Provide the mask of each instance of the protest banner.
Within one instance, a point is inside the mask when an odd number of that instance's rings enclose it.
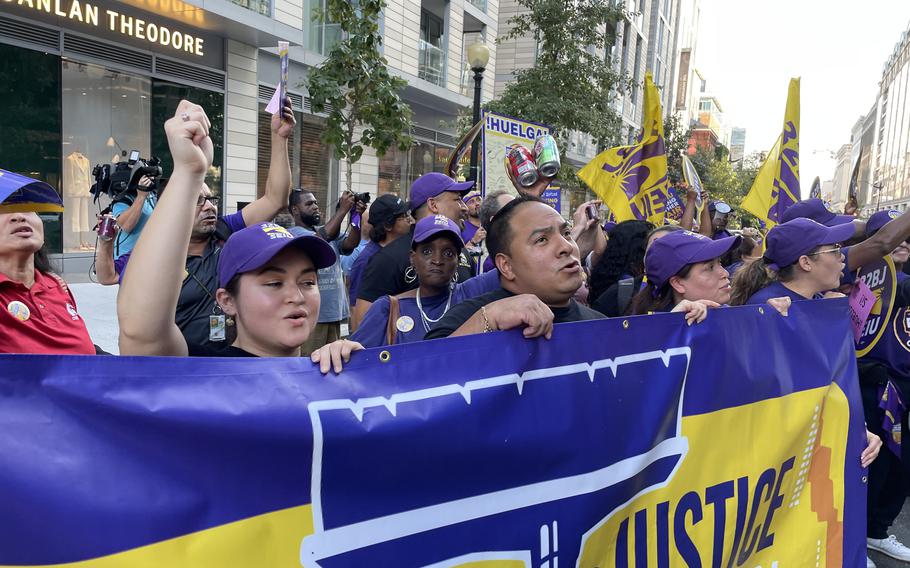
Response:
[[[0,514],[0,566],[208,566],[403,567],[676,566],[857,566],[865,555],[865,487],[859,457],[865,440],[846,299],[793,304],[786,318],[765,305],[713,310],[705,323],[687,327],[680,313],[556,325],[552,339],[524,340],[519,330],[408,344],[356,353],[341,375],[321,376],[306,359],[216,359],[0,355],[0,484],[5,490]]]
[[[485,195],[492,191],[505,190],[515,195],[518,195],[508,177],[505,165],[507,151],[514,145],[521,145],[532,151],[536,137],[545,134],[550,134],[550,127],[540,124],[490,112],[486,112],[484,116],[484,125],[482,135],[483,175],[482,189]]]

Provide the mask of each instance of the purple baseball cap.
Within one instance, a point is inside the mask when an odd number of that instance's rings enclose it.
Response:
[[[776,226],[769,231],[766,240],[766,249],[764,256],[770,269],[777,271],[796,262],[801,256],[809,254],[813,249],[819,246],[839,243],[847,240],[854,234],[854,228],[852,223],[836,225],[829,227],[808,218],[797,218]]]
[[[460,231],[456,223],[444,215],[431,215],[422,219],[416,223],[412,241],[412,246],[420,243],[426,242],[440,233],[448,233],[460,250],[464,245]]]
[[[895,210],[885,210],[874,213],[866,223],[865,233],[866,237],[870,237],[892,220],[900,216],[902,212]]]
[[[653,242],[646,252],[645,263],[647,280],[658,289],[668,282],[671,277],[677,274],[687,265],[711,260],[720,257],[739,245],[741,240],[740,236],[729,237],[716,240],[687,230],[679,230],[670,232],[663,237]]]
[[[781,222],[785,223],[798,218],[808,218],[828,227],[832,227],[843,224],[852,222],[854,217],[846,215],[838,215],[828,210],[821,199],[815,198],[800,201],[787,208],[781,217]]]
[[[237,275],[255,270],[261,267],[287,247],[292,245],[306,253],[317,269],[331,267],[337,260],[335,252],[326,241],[315,235],[295,236],[282,226],[272,223],[261,223],[243,229],[232,234],[225,243],[218,262],[219,285],[224,287]]]
[[[602,229],[607,232],[609,232],[618,225],[614,222],[608,221],[603,224]]]
[[[459,183],[444,174],[436,172],[431,172],[421,176],[412,184],[410,194],[410,210],[414,211],[424,204],[430,198],[435,197],[444,192],[450,191],[459,193],[462,197],[474,187],[475,181],[470,181]]]

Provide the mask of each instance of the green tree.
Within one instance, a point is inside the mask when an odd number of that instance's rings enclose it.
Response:
[[[734,168],[734,164],[729,161],[729,151],[720,144],[715,151],[699,148],[691,159],[710,199],[724,201],[734,208],[736,215],[731,227],[759,227],[758,220],[740,206],[751,187],[760,166],[759,156],[754,154],[745,158],[740,168]]]
[[[668,175],[671,180],[681,179],[682,169],[682,155],[688,151],[688,143],[691,133],[691,128],[684,129],[682,122],[678,116],[672,113],[664,120],[664,135],[668,166]]]
[[[381,54],[382,37],[379,27],[380,14],[385,5],[384,0],[327,0],[327,11],[318,10],[316,16],[323,22],[330,21],[340,27],[345,38],[335,44],[325,61],[309,74],[307,87],[315,112],[328,112],[327,128],[322,137],[323,142],[333,146],[337,158],[345,160],[347,176],[347,190],[352,191],[352,167],[362,156],[365,146],[373,147],[381,157],[392,145],[406,151],[413,143],[410,133],[412,125],[410,107],[400,99],[399,93],[407,84],[405,80],[390,75],[386,60]]]
[[[624,14],[613,0],[518,0],[520,14],[509,19],[510,31],[499,38],[497,42],[531,36],[538,42],[538,52],[535,67],[517,71],[514,80],[507,85],[501,96],[485,105],[488,110],[546,124],[550,126],[563,151],[567,148],[568,138],[572,131],[585,132],[600,149],[615,145],[619,139],[621,120],[611,105],[615,90],[628,88],[628,81],[614,71],[610,63],[604,61],[603,48],[615,41],[613,30]],[[572,183],[574,176],[567,170],[561,177],[564,182]]]

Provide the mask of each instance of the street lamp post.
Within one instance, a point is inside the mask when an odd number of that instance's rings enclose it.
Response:
[[[484,71],[489,60],[489,49],[482,41],[478,41],[467,48],[468,62],[474,74],[474,83],[473,124],[477,124],[481,119],[481,85]],[[476,182],[478,178],[478,163],[479,147],[478,140],[476,137],[471,146],[470,169],[470,177],[469,179]]]

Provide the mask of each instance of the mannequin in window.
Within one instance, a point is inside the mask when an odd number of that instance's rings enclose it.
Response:
[[[90,234],[93,226],[89,217],[90,188],[92,184],[91,172],[92,168],[89,158],[77,150],[68,155],[64,162],[64,193],[66,211],[65,215],[69,217],[69,226],[72,236],[68,246],[92,249]]]

